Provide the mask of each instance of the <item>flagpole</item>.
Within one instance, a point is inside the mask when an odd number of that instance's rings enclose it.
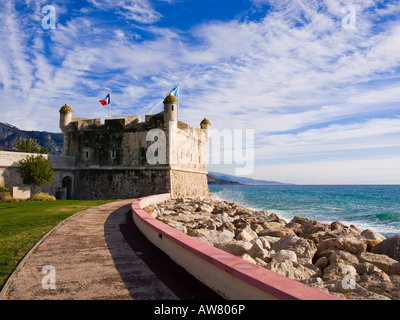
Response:
[[[178,88],[179,95],[178,93],[178,97],[177,101],[178,99],[177,114],[177,119],[179,119],[180,105],[180,95],[181,95],[179,91],[180,91],[181,88],[179,83],[178,86],[179,90]]]
[[[112,92],[111,90],[109,94],[110,96],[109,111],[109,118],[111,118],[111,92]]]

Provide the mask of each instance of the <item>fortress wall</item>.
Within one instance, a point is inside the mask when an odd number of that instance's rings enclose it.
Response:
[[[171,169],[171,192],[172,198],[193,197],[209,197],[209,192],[207,180],[206,172],[198,171],[198,172],[181,169]],[[157,192],[153,194],[158,194]]]
[[[173,136],[170,146],[168,140],[168,147],[171,148],[171,156],[170,163],[173,168],[197,171],[206,171],[207,165],[206,166],[207,158],[207,146],[205,134],[200,129],[192,127],[183,123],[179,122],[178,127],[172,128]]]
[[[74,187],[75,199],[80,200],[125,199],[135,198],[154,194],[170,192],[170,174],[168,168],[120,168],[110,167],[108,168],[77,168],[75,172],[75,180]]]

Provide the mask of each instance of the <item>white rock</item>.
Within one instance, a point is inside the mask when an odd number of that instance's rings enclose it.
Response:
[[[295,252],[291,250],[280,250],[271,256],[271,258],[273,261],[280,262],[290,261],[296,263],[297,263],[297,256]]]

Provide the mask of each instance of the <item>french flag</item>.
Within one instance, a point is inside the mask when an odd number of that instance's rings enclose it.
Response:
[[[110,104],[111,102],[111,93],[109,93],[103,100],[99,100],[100,103],[104,106],[106,106]]]

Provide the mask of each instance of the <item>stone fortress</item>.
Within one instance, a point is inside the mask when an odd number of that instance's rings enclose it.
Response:
[[[178,100],[171,94],[164,99],[164,110],[158,114],[145,116],[145,122],[140,122],[140,116],[133,116],[106,118],[103,124],[102,119],[72,118],[73,110],[66,104],[60,110],[60,127],[64,136],[63,156],[48,155],[55,170],[55,180],[51,186],[43,188],[44,191],[58,196],[58,198],[83,200],[136,198],[155,194],[170,193],[173,198],[186,197],[207,197],[209,193],[207,181],[207,147],[211,126],[207,118],[202,121],[199,129],[178,121]],[[17,169],[19,160],[25,158],[27,154],[11,152],[0,152],[0,183],[10,188],[22,185]]]

